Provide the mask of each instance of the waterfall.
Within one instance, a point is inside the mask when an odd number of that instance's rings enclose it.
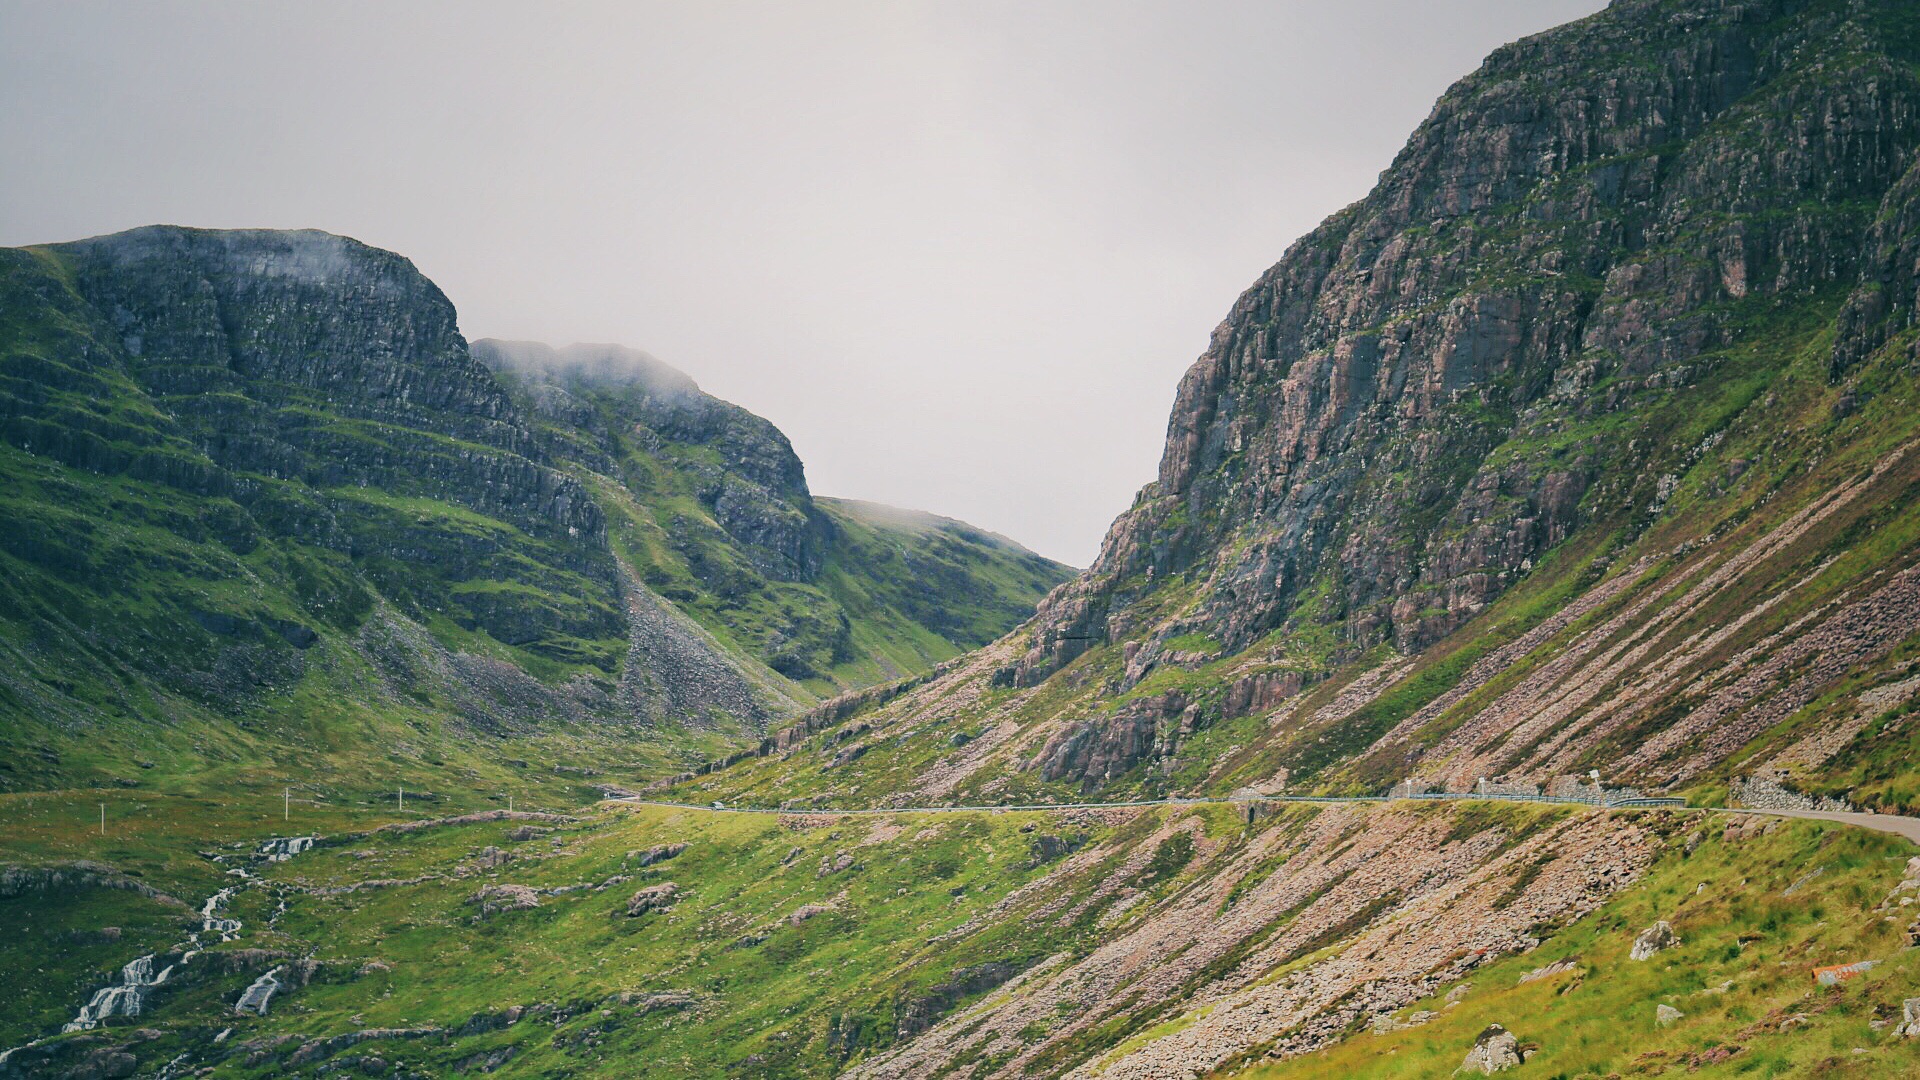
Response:
[[[131,961],[121,969],[118,982],[96,992],[74,1020],[63,1026],[63,1032],[93,1029],[102,1021],[113,1016],[137,1016],[141,1013],[147,988],[163,984],[174,969],[172,964],[161,970],[157,976],[153,974],[153,953]]]
[[[229,886],[218,891],[208,898],[201,908],[202,933],[218,934],[218,940],[223,942],[237,939],[242,925],[240,920],[224,917],[216,913],[222,908],[240,886]],[[198,934],[194,940],[198,942]]]
[[[146,1003],[146,990],[166,982],[177,966],[171,964],[153,975],[154,953],[130,961],[120,971],[117,982],[95,992],[73,1021],[63,1025],[62,1033],[92,1029],[111,1016],[140,1016]],[[240,889],[253,885],[258,880],[244,868],[229,868],[226,873],[240,880],[212,894],[199,909],[201,929],[189,934],[190,942],[182,946],[178,964],[186,964],[199,952],[203,934],[217,935],[219,943],[239,938],[242,921],[222,915],[221,910]],[[276,977],[285,967],[276,967],[254,982],[243,995],[236,1008],[265,1015],[268,999],[283,986]],[[259,854],[272,862],[283,862],[313,847],[316,836],[276,838],[263,845]],[[44,1043],[49,1036],[0,1051],[0,1069],[4,1069],[18,1050]],[[223,864],[226,856],[213,856],[213,863]],[[178,1058],[162,1072],[172,1069]],[[283,899],[278,910],[286,910]]]
[[[236,1012],[251,1012],[263,1016],[267,1014],[269,998],[283,986],[276,977],[284,970],[284,966],[276,966],[263,974],[248,987],[234,1006]]]
[[[278,838],[272,839],[262,846],[261,853],[267,856],[271,861],[278,862],[286,861],[312,847],[316,839],[315,835],[302,837]]]

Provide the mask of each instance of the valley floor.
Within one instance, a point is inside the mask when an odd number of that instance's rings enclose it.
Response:
[[[0,1043],[20,1046],[0,1072],[36,1076],[188,1075],[601,1076],[1426,1076],[1450,1074],[1489,1023],[1503,1024],[1532,1055],[1516,1076],[1920,1074],[1920,1044],[1894,1034],[1920,972],[1906,932],[1920,884],[1902,838],[1834,823],[1654,810],[1595,812],[1501,803],[1277,805],[1254,813],[1230,804],[831,816],[741,813],[608,802],[568,813],[433,810],[437,817],[292,809],[293,822],[228,799],[147,794],[99,836],[89,791],[0,797],[11,827],[0,853],[0,967],[21,990],[0,1003]],[[139,994],[140,1014],[54,1035],[131,960],[149,954],[174,974]],[[216,914],[242,923],[232,942],[201,932],[201,954],[183,957],[207,896],[238,885]],[[1647,962],[1626,959],[1636,934],[1664,918],[1679,941]],[[1878,965],[1830,989],[1814,985],[1813,967],[1865,959]],[[318,841],[282,862],[261,850],[273,836],[318,835]],[[234,1007],[268,973],[278,987],[259,1016]],[[1683,1017],[1656,1027],[1659,1004]]]

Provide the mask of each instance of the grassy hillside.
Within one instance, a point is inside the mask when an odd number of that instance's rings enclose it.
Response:
[[[474,361],[446,299],[403,258],[327,234],[154,228],[65,245],[0,251],[0,658],[0,791],[89,783],[195,791],[227,784],[304,784],[314,798],[356,798],[409,781],[426,797],[441,787],[503,787],[563,765],[582,799],[595,783],[632,784],[722,752],[804,705],[848,688],[912,673],[1012,628],[1067,569],[955,523],[934,531],[836,519],[812,507],[799,463],[777,429],[657,365],[673,400],[638,423],[653,401],[631,381],[593,386],[562,402]]]

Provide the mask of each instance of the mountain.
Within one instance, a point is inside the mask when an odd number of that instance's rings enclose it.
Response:
[[[967,654],[773,720],[649,750],[645,729],[547,728],[496,748],[648,779],[660,802],[581,801],[581,784],[510,771],[446,739],[443,774],[474,769],[427,810],[327,795],[265,807],[256,786],[8,793],[0,966],[22,988],[0,1010],[0,1075],[384,1075],[1087,1078],[1526,1076],[1920,1076],[1920,857],[1892,828],[1920,828],[1914,716],[1920,693],[1920,220],[1920,12],[1903,0],[1619,0],[1600,14],[1505,47],[1449,90],[1370,193],[1297,243],[1237,301],[1180,387],[1159,475],[1113,525],[1096,565],[1048,594],[1029,621]],[[651,597],[753,694],[828,689],[838,641],[987,632],[966,610],[912,603],[958,551],[999,581],[1025,557],[996,538],[935,518],[805,496],[778,437],[648,359],[604,346],[429,349],[437,319],[388,317],[351,352],[444,356],[431,372],[397,364],[349,408],[297,380],[336,361],[295,308],[213,320],[199,335],[256,368],[256,338],[294,341],[273,381],[183,404],[155,392],[150,308],[91,292],[99,257],[63,248],[13,253],[5,308],[11,383],[7,498],[46,519],[5,539],[41,607],[8,625],[16,657],[98,655],[111,681],[67,662],[38,683],[70,698],[209,671],[235,648],[252,674],[312,632],[322,649],[347,605],[293,608],[282,533],[221,531],[205,494],[228,447],[277,447],[287,464],[232,489],[307,492],[355,542],[314,564],[366,594],[353,612],[516,665],[554,664],[540,687],[609,684],[623,598]],[[198,593],[100,591],[181,580],[236,533],[250,584],[190,610],[233,620],[218,650],[163,617]],[[265,755],[264,714],[233,710],[233,750]],[[245,295],[282,296],[280,256],[259,255]],[[372,472],[416,442],[444,450],[407,477]],[[1721,812],[1725,808],[1881,811],[1828,821]],[[353,306],[387,304],[371,280],[339,275]],[[389,654],[358,645],[335,692]],[[521,460],[541,495],[487,481]],[[173,554],[158,564],[120,555],[135,541]],[[386,532],[356,508],[394,499]],[[1686,806],[1596,804],[1661,793]],[[74,728],[102,741],[133,724]]]
[[[1067,571],[1022,549],[958,525],[932,542],[913,530],[837,520],[811,503],[800,462],[772,424],[700,392],[688,377],[634,352],[465,343],[450,302],[404,258],[326,233],[155,228],[0,254],[0,462],[8,526],[0,540],[0,784],[14,789],[209,773],[411,772],[422,790],[459,768],[498,770],[500,758],[569,758],[548,735],[565,730],[644,766],[739,737],[841,690],[914,673],[1014,626]],[[501,747],[538,736],[531,755]]]
[[[950,519],[861,502],[813,498],[785,436],[758,416],[701,392],[690,378],[643,353],[613,345],[574,345],[559,349],[533,343],[480,340],[473,345],[474,356],[493,370],[549,442],[551,455],[580,475],[615,478],[600,489],[615,519],[612,544],[648,588],[675,603],[715,635],[813,693],[826,694],[918,673],[963,651],[996,639],[1031,614],[1036,601],[1070,572],[1009,540]]]
[[[1590,19],[1503,48],[1447,92],[1367,197],[1325,221],[1243,294],[1181,383],[1158,476],[1114,524],[1093,567],[1045,601],[1030,626],[868,721],[878,733],[977,683],[993,688],[961,722],[982,735],[963,750],[900,739],[835,779],[916,773],[915,798],[1266,788],[1370,795],[1401,781],[1459,791],[1488,780],[1549,788],[1589,777],[1661,791],[1722,792],[1750,773],[1883,810],[1920,809],[1907,767],[1920,596],[1913,215],[1920,141],[1920,53],[1909,8],[1898,4],[1620,2]],[[784,789],[805,795],[813,779],[789,774]]]

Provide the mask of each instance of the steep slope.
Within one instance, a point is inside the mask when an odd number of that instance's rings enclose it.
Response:
[[[755,606],[740,599],[772,580],[824,573],[837,531],[807,500],[800,464],[773,426],[684,384],[670,441],[651,452],[600,420],[545,410],[471,356],[450,302],[403,258],[324,232],[202,231],[159,226],[65,245],[0,251],[0,493],[7,519],[0,545],[0,785],[14,788],[187,776],[265,781],[330,774],[355,786],[408,774],[418,789],[518,777],[531,760],[584,771],[622,760],[642,776],[685,755],[719,748],[832,691],[920,669],[1021,619],[1014,601],[988,610],[965,596],[957,616],[970,631],[951,640],[889,607],[868,616],[855,647],[850,619],[817,590]],[[1010,576],[1001,547],[983,542],[948,551],[969,586],[975,569],[1009,601],[1036,599],[1066,572],[1037,558]],[[713,572],[653,582],[646,549],[677,544]],[[719,495],[638,526],[643,498],[688,499],[717,476]],[[854,565],[852,581],[929,592],[937,583],[894,569],[871,581]],[[503,755],[504,742],[566,732],[586,741],[545,738]],[[623,398],[612,392],[593,406],[615,416]],[[722,439],[699,427],[718,416]]]
[[[571,463],[611,513],[613,546],[648,588],[671,601],[720,638],[813,693],[827,694],[913,674],[999,636],[1031,614],[1035,602],[1071,572],[1006,540],[949,519],[856,502],[813,498],[789,442],[771,423],[702,392],[690,378],[646,354],[614,345],[574,345],[559,349],[535,343],[482,340],[473,344],[474,356],[497,372],[549,440],[554,458]]]
[[[1048,599],[1027,629],[861,720],[876,751],[825,779],[796,761],[702,782],[720,795],[1008,798],[1238,788],[1379,792],[1398,782],[1465,790],[1485,779],[1533,790],[1603,781],[1714,794],[1749,773],[1887,809],[1920,809],[1920,781],[1908,766],[1920,651],[1920,470],[1912,219],[1920,129],[1920,31],[1910,4],[1634,2],[1502,49],[1445,95],[1371,194],[1302,240],[1242,297],[1182,383],[1159,476],[1114,525],[1094,567]],[[939,726],[978,737],[957,750]]]

